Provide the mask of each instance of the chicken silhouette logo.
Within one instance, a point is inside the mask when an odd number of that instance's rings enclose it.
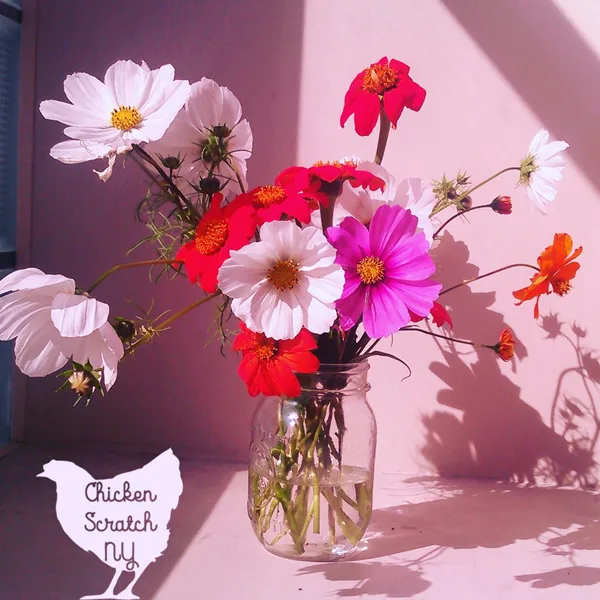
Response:
[[[43,477],[56,482],[57,494],[56,513],[63,530],[72,541],[84,550],[95,554],[101,561],[115,569],[115,574],[106,591],[101,594],[84,596],[81,600],[103,599],[122,600],[139,600],[132,588],[149,565],[160,557],[167,548],[170,533],[168,526],[172,511],[177,507],[183,488],[179,461],[169,449],[140,469],[122,474],[108,480],[94,480],[88,472],[71,462],[53,460],[44,465],[43,471],[36,477]],[[134,578],[124,591],[115,596],[115,588],[122,572],[134,573]]]

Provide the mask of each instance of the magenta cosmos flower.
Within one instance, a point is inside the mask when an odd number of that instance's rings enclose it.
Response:
[[[396,332],[411,321],[411,313],[421,317],[429,315],[442,286],[429,278],[435,271],[435,265],[428,253],[429,246],[423,233],[415,233],[419,221],[410,212],[399,206],[383,205],[376,211],[368,228],[353,217],[345,218],[339,226],[328,228],[327,233],[330,241],[337,251],[336,262],[343,267],[345,274],[345,284],[341,298],[336,303],[342,329],[347,330],[354,326],[362,316],[366,334],[372,338],[381,338]]]

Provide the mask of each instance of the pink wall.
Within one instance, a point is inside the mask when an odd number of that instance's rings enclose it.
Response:
[[[371,401],[379,422],[379,467],[384,470],[436,470],[448,475],[530,478],[542,468],[554,481],[569,470],[592,477],[596,428],[593,404],[598,399],[600,327],[594,318],[593,278],[600,249],[591,225],[600,217],[600,177],[596,168],[600,58],[565,13],[566,2],[505,0],[377,1],[342,0],[294,2],[245,1],[233,3],[180,1],[170,3],[135,0],[115,4],[59,0],[39,6],[36,99],[60,98],[63,75],[79,69],[99,74],[116,58],[146,59],[152,66],[172,62],[179,76],[195,80],[207,75],[230,87],[241,100],[255,135],[255,153],[249,164],[250,184],[268,183],[281,167],[355,154],[367,159],[374,155],[375,137],[362,139],[338,125],[344,92],[357,71],[386,54],[411,64],[414,78],[429,91],[423,111],[405,114],[391,137],[384,163],[398,178],[417,176],[429,179],[467,169],[475,182],[525,156],[532,135],[542,126],[572,145],[558,199],[546,219],[531,211],[524,193],[509,175],[474,198],[485,203],[501,192],[513,196],[515,210],[509,218],[478,210],[466,223],[455,221],[439,251],[440,279],[447,284],[514,262],[531,262],[557,231],[568,231],[584,249],[581,271],[568,298],[543,298],[542,315],[553,312],[563,325],[559,336],[549,334],[551,320],[533,321],[531,306],[514,307],[511,291],[525,285],[528,273],[513,271],[448,296],[457,336],[493,343],[502,328],[512,326],[520,341],[516,362],[501,364],[488,352],[455,353],[417,334],[396,335],[391,349],[412,364],[413,378],[400,384],[403,368],[382,358],[373,363]],[[235,374],[237,358],[221,359],[215,345],[205,348],[211,312],[207,307],[177,325],[152,347],[143,348],[129,364],[123,364],[115,391],[85,407],[71,408],[68,396],[53,396],[54,380],[33,381],[27,386],[26,439],[30,442],[85,442],[165,447],[245,460],[249,423],[256,401],[248,399]],[[71,275],[84,285],[121,257],[144,231],[130,222],[133,208],[144,188],[133,166],[117,170],[108,185],[96,181],[88,166],[64,166],[47,157],[48,148],[60,138],[60,126],[36,117],[33,207],[33,263],[45,270]],[[143,303],[153,288],[160,307],[185,305],[194,295],[184,280],[152,288],[143,272],[127,272],[100,289],[101,296],[119,311],[121,295]],[[566,399],[581,407],[572,429],[564,426]],[[587,3],[591,11],[596,0],[579,0],[578,19]],[[575,436],[586,450],[574,451],[568,440]],[[587,333],[578,339],[570,327],[575,322]]]

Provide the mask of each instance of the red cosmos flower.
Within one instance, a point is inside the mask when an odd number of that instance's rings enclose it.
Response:
[[[267,337],[263,334],[250,331],[244,324],[240,323],[240,332],[233,343],[233,349],[242,352],[242,358],[238,371],[241,378],[247,385],[249,394],[254,397],[260,393],[269,396],[280,396],[297,397],[301,391],[300,383],[294,373],[312,373],[318,370],[320,362],[312,350],[316,349],[317,345],[312,334],[303,328],[294,339],[276,341]]]
[[[278,176],[275,185],[260,186],[238,196],[237,200],[243,203],[250,204],[254,208],[258,226],[266,222],[278,220],[284,215],[294,218],[305,224],[309,223],[312,211],[318,207],[321,196],[318,191],[318,185],[312,184],[307,177],[305,182],[297,181],[293,178],[289,178]]]
[[[232,250],[238,250],[247,244],[255,233],[256,225],[253,208],[236,200],[222,208],[220,204],[223,198],[222,194],[215,194],[212,199],[210,208],[203,216],[196,229],[195,237],[180,248],[175,258],[184,262],[190,282],[195,283],[199,281],[200,286],[208,293],[214,293],[217,288],[217,273],[223,262],[229,257]]]
[[[298,166],[289,167],[279,174],[277,180],[285,182],[289,189],[308,189],[313,190],[313,198],[321,204],[327,206],[332,184],[340,186],[347,180],[352,187],[368,188],[373,191],[385,188],[385,182],[369,171],[357,169],[357,164],[353,161],[341,161],[327,162],[319,161],[309,168]]]
[[[414,111],[419,111],[424,103],[426,91],[408,76],[410,67],[403,63],[394,59],[390,61],[385,56],[377,63],[372,64],[357,75],[351,84],[345,97],[344,106],[340,119],[340,123],[343,128],[350,115],[354,114],[355,128],[358,135],[367,136],[373,131],[379,117],[381,105],[394,129],[405,106]]]

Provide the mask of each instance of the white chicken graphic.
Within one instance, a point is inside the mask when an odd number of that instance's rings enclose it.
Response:
[[[71,462],[53,460],[44,465],[43,471],[36,477],[44,477],[55,482],[57,489],[56,515],[63,529],[72,541],[85,550],[94,554],[106,564],[115,569],[115,574],[104,594],[84,596],[81,600],[103,599],[120,600],[139,600],[133,592],[133,587],[148,566],[163,554],[167,547],[170,533],[168,526],[172,511],[177,507],[183,488],[179,461],[170,448],[138,470],[127,472],[107,480],[94,480],[88,472]],[[134,572],[134,578],[124,590],[116,596],[114,589],[122,572]]]

